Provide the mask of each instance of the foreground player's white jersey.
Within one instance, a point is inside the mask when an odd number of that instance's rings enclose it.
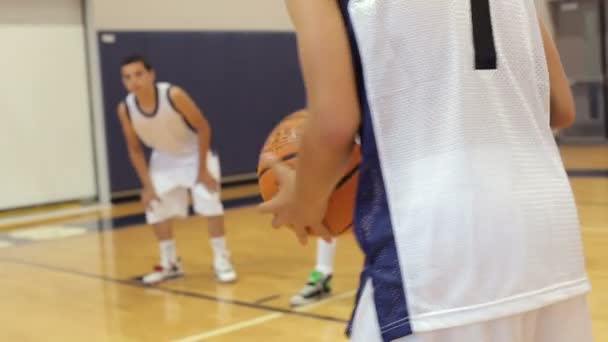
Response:
[[[355,224],[357,237],[367,257],[363,278],[371,278],[375,291],[375,302],[384,339],[389,340],[415,332],[432,330],[481,321],[534,309],[588,291],[577,214],[573,197],[549,124],[549,79],[539,25],[532,0],[340,0],[350,35],[363,115],[361,135],[363,156]]]
[[[129,94],[125,101],[129,116],[134,129],[141,140],[149,147],[161,152],[176,155],[184,155],[198,152],[197,135],[188,124],[172,103],[169,94],[171,84],[162,82],[155,85],[156,95],[156,109],[151,113],[145,113],[140,107],[134,94]]]

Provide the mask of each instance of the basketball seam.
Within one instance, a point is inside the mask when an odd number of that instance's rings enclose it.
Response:
[[[344,176],[337,184],[335,188],[336,190],[343,186],[346,183],[356,174],[360,167],[360,163],[359,163]]]
[[[348,172],[338,183],[336,187],[336,191],[338,189],[348,182],[358,171],[360,167],[360,163],[359,163]],[[340,234],[346,231],[352,227],[353,227],[354,223],[354,222],[351,221],[350,223],[337,232],[338,233]]]
[[[281,161],[285,162],[290,160],[296,158],[298,154],[294,152],[286,155],[281,158]],[[266,167],[259,172],[258,177],[259,178],[260,178],[267,172],[271,169],[270,167]]]

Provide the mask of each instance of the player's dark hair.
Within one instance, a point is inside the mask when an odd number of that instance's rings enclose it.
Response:
[[[129,64],[141,62],[144,66],[147,71],[150,71],[154,69],[151,65],[143,55],[136,54],[132,54],[124,58],[121,64],[121,68],[122,67]]]

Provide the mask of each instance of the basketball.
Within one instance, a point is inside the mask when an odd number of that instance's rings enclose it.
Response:
[[[356,143],[351,157],[343,177],[336,185],[335,189],[330,197],[323,223],[327,226],[333,236],[337,236],[352,228],[360,158],[360,147]],[[300,110],[286,117],[272,130],[263,147],[261,155],[265,153],[273,153],[291,168],[295,168],[302,129],[307,119],[307,114],[306,110]],[[277,180],[269,167],[260,161],[257,170],[260,192],[264,201],[270,200],[278,191]]]

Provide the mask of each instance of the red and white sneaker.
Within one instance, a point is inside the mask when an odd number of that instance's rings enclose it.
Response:
[[[184,274],[182,266],[180,261],[178,260],[169,268],[164,268],[160,265],[156,265],[154,268],[154,271],[143,276],[141,280],[143,284],[150,285],[156,284],[167,280],[177,278]]]

